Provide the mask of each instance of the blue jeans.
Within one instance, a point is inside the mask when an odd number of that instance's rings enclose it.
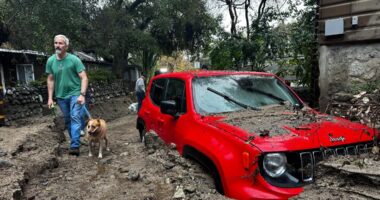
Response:
[[[145,93],[142,91],[136,91],[136,94],[138,102],[138,106],[137,110],[138,112],[141,108],[142,102],[145,97]]]
[[[83,124],[84,126],[84,116],[83,105],[78,104],[77,101],[78,96],[72,96],[70,97],[65,99],[57,98],[57,102],[64,116],[65,125],[67,129],[71,139],[71,142],[70,147],[73,148],[79,148],[80,146],[80,132],[82,129]]]

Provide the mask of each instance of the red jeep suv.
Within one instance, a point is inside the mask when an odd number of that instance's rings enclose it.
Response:
[[[208,170],[214,179],[216,188],[220,193],[235,199],[285,199],[301,193],[304,185],[313,182],[316,163],[330,156],[344,155],[365,153],[374,146],[375,140],[379,134],[378,130],[340,118],[321,114],[306,106],[298,96],[280,79],[273,74],[254,72],[202,71],[191,71],[156,75],[149,83],[146,96],[139,111],[136,126],[139,131],[142,142],[146,133],[155,132],[168,144],[174,143],[178,151],[182,156],[191,158],[196,160]]]

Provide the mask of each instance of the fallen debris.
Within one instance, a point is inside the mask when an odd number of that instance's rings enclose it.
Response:
[[[348,120],[352,121],[356,121],[374,128],[380,128],[380,90],[378,89],[371,92],[373,93],[368,93],[364,91],[358,94],[354,95],[346,93],[341,92],[334,95],[326,110],[326,113],[348,119]]]
[[[316,122],[318,119],[313,113],[306,109],[299,110],[289,105],[273,105],[269,106],[261,107],[261,110],[244,110],[237,112],[227,113],[224,122],[228,123],[235,126],[239,127],[249,132],[256,133],[263,137],[281,135],[290,133],[289,130],[284,128],[284,125],[291,127],[298,128],[303,125],[308,124],[312,122]]]

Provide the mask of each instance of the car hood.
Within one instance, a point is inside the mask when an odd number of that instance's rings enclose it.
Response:
[[[354,123],[344,119],[320,114],[311,109],[304,109],[298,111],[283,105],[277,105],[264,108],[258,111],[252,110],[246,110],[238,112],[228,113],[205,117],[204,121],[210,125],[213,126],[226,133],[231,134],[255,146],[264,152],[295,151],[309,149],[325,148],[361,142],[372,141],[377,131],[359,123]]]

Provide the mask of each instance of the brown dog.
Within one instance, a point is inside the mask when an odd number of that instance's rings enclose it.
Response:
[[[87,134],[89,145],[89,156],[92,157],[92,147],[95,143],[99,143],[99,151],[98,158],[102,158],[103,156],[102,157],[103,146],[105,146],[106,150],[109,151],[108,145],[107,132],[107,127],[106,122],[102,119],[90,119],[87,124]]]

